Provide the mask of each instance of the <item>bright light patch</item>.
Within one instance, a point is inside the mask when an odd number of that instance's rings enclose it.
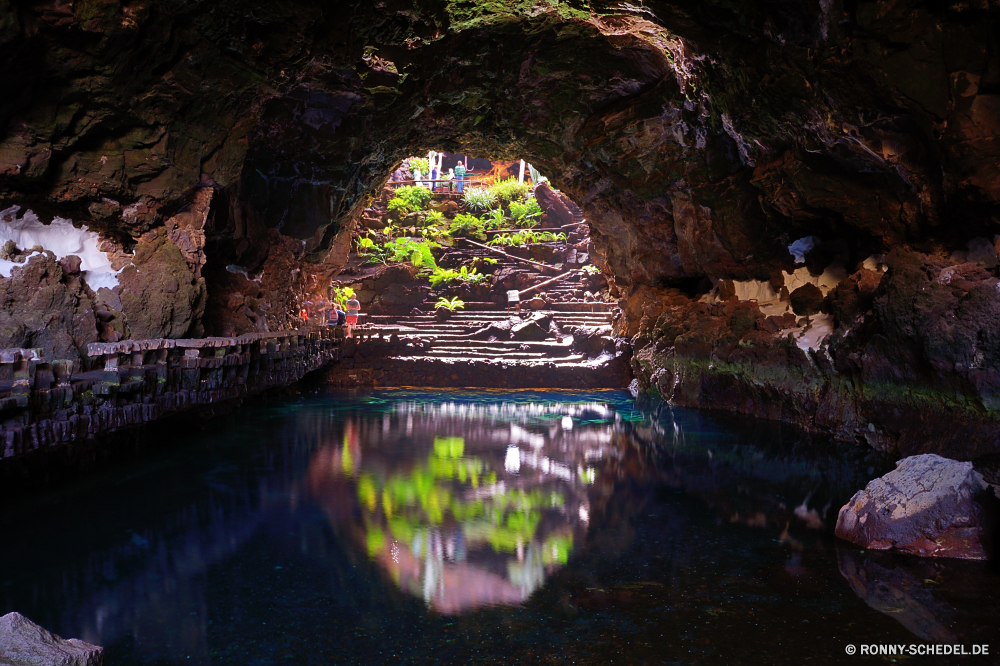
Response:
[[[795,241],[789,245],[788,249],[795,259],[795,263],[804,263],[806,254],[813,249],[820,240],[817,236],[808,236]]]
[[[87,227],[75,228],[70,220],[57,217],[48,225],[43,224],[35,214],[28,209],[20,219],[16,217],[21,207],[14,206],[0,212],[0,245],[12,240],[19,249],[29,252],[33,246],[39,246],[54,253],[59,260],[72,254],[80,257],[83,276],[90,288],[96,291],[102,287],[112,288],[118,285],[117,272],[113,269],[106,253],[98,249],[100,239],[98,233],[89,231]],[[0,259],[0,276],[10,277],[13,267],[26,265]]]
[[[507,448],[505,460],[505,468],[508,473],[518,473],[520,468],[520,453],[518,447],[514,446],[511,446]]]

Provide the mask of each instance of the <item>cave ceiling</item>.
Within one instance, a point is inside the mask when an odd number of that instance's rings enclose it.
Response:
[[[858,259],[901,245],[944,252],[976,237],[1000,234],[1000,62],[996,29],[1000,3],[891,0],[884,2],[680,0],[670,2],[390,0],[383,2],[136,0],[0,1],[0,66],[5,84],[0,101],[0,204],[30,206],[41,215],[66,217],[125,239],[138,237],[189,204],[198,188],[215,188],[208,234],[220,260],[250,266],[263,260],[268,228],[303,242],[312,260],[323,261],[402,158],[434,148],[498,159],[526,158],[580,204],[592,225],[596,258],[621,287],[678,283],[705,278],[759,278],[792,265],[787,243],[806,235],[846,240]]]

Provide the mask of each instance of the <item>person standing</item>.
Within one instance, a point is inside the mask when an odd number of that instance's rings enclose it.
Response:
[[[467,171],[465,167],[460,160],[454,169],[454,171],[457,183],[457,192],[462,194],[463,190],[463,185],[464,177]]]
[[[439,173],[436,164],[431,169],[431,177],[430,188],[433,192],[437,186],[437,181],[439,177]]]
[[[360,303],[353,294],[347,302],[346,322],[347,326],[347,333],[346,337],[353,337],[352,333],[354,328],[357,324],[360,312]]]

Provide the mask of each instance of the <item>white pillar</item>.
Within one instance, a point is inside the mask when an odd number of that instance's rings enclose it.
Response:
[[[524,182],[525,165],[525,160],[520,160],[519,175],[518,180],[519,184]]]

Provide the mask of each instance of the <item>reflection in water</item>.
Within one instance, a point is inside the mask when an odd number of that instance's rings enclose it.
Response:
[[[498,403],[492,404],[399,402],[376,420],[353,416],[346,420],[342,444],[324,446],[314,455],[308,471],[309,486],[341,533],[348,532],[402,589],[425,600],[436,611],[449,614],[488,605],[522,603],[545,582],[546,575],[566,563],[572,550],[585,536],[590,511],[587,490],[616,449],[612,442],[615,412],[602,403]]]
[[[995,625],[978,622],[976,614],[968,612],[977,606],[975,600],[996,599],[1000,594],[1000,586],[995,575],[991,575],[990,565],[981,562],[968,563],[945,559],[909,557],[882,551],[864,551],[850,544],[838,544],[837,551],[840,571],[856,594],[870,607],[896,620],[919,639],[931,643],[954,644],[984,644],[996,640]]]
[[[830,533],[837,510],[852,493],[892,465],[871,450],[828,446],[790,430],[731,422],[658,403],[636,403],[626,393],[378,391],[354,395],[324,393],[241,412],[232,422],[193,436],[189,445],[78,486],[0,507],[0,532],[18,547],[0,549],[0,613],[17,610],[59,633],[107,646],[107,664],[208,664],[468,662],[653,663],[756,663],[763,649],[770,664],[801,664],[803,654],[817,654],[816,663],[854,663],[843,652],[845,643],[923,641],[998,643],[990,609],[1000,600],[996,572],[981,563],[914,562],[837,546]]]

